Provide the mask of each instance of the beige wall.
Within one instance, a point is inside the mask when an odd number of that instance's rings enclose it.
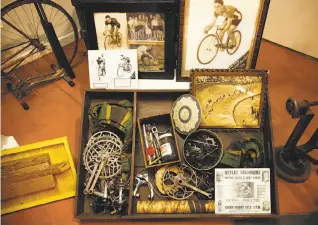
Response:
[[[60,5],[72,16],[75,21],[76,25],[77,25],[78,29],[80,29],[78,19],[76,13],[75,6],[74,8],[70,0],[52,0],[56,3]],[[2,8],[12,2],[14,2],[14,0],[1,0],[1,8]]]
[[[271,0],[270,6],[263,35],[263,38],[314,57],[318,59],[318,0]]]

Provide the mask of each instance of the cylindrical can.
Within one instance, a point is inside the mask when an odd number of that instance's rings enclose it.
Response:
[[[173,136],[172,133],[168,132],[159,136],[160,148],[161,155],[163,163],[164,162],[173,161],[173,160],[177,160],[178,156],[177,152],[176,147],[175,141]]]

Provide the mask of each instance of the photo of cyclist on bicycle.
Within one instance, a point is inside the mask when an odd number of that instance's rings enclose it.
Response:
[[[221,27],[222,31],[220,33],[220,37],[222,44],[223,42],[224,34],[227,32],[228,35],[231,40],[231,44],[227,47],[231,49],[235,47],[237,43],[236,44],[236,39],[234,34],[233,33],[242,20],[242,13],[236,8],[232,6],[228,5],[224,5],[224,1],[222,0],[214,0],[214,7],[215,11],[214,12],[214,16],[212,22],[204,29],[204,33],[207,34],[209,30],[211,30],[214,26],[217,20],[218,16],[222,16],[226,18],[225,19]]]
[[[118,22],[116,18],[112,18],[108,15],[106,15],[105,18],[105,23],[106,29],[110,24],[111,26],[110,33],[115,41],[116,39],[117,41],[118,33],[118,32],[121,26],[119,22]],[[102,34],[106,35],[106,31]]]
[[[103,54],[102,55],[98,57],[96,61],[98,66],[98,73],[97,73],[100,81],[101,77],[101,76],[105,76],[106,74],[106,62],[104,57]]]

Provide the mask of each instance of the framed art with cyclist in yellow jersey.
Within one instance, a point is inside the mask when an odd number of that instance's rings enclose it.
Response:
[[[210,69],[254,69],[256,64],[259,49],[270,0],[180,0],[180,20],[178,52],[177,81],[189,81],[191,68]]]

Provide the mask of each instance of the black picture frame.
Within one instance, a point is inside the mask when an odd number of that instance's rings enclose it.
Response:
[[[258,115],[258,126],[226,126],[204,125],[200,124],[199,128],[211,129],[217,132],[262,132],[264,127],[265,109],[268,102],[268,86],[269,70],[257,70],[251,69],[247,70],[241,69],[192,69],[190,72],[190,93],[195,97],[196,97],[201,106],[202,113],[202,117],[204,117],[204,105],[197,97],[198,77],[229,77],[228,80],[233,86],[232,82],[236,83],[232,77],[260,77],[259,82],[261,85],[260,97],[260,101]],[[209,83],[208,81],[206,82],[200,82],[202,86],[208,87]],[[210,85],[223,84],[223,82],[216,83],[218,82],[213,81]],[[239,86],[241,84],[234,84],[235,86]],[[228,93],[225,92],[226,98]],[[217,118],[213,117],[216,122]],[[253,97],[249,96],[245,99]],[[209,97],[213,97],[210,94]]]
[[[252,42],[248,52],[244,54],[230,65],[229,68],[215,67],[207,68],[210,69],[255,69],[257,61],[260,46],[265,24],[269,7],[270,0],[260,0],[260,6],[258,10],[257,18],[255,22],[256,28]],[[185,43],[184,38],[187,38],[184,32],[184,29],[186,25],[187,17],[185,8],[190,0],[180,0],[179,5],[179,16],[180,14],[179,23],[179,31],[177,63],[176,76],[176,80],[180,82],[190,82],[190,69],[186,71],[183,67],[185,67],[183,63],[185,58],[184,47]],[[211,4],[215,1],[211,0]],[[224,0],[224,4],[226,4],[226,0]],[[197,66],[192,68],[198,68]]]
[[[136,12],[155,13],[160,13],[165,15],[165,44],[164,51],[165,67],[165,72],[138,72],[139,79],[163,79],[170,80],[174,79],[174,71],[176,67],[176,60],[177,50],[176,46],[178,29],[177,28],[179,22],[178,18],[179,6],[179,0],[72,0],[72,4],[76,9],[79,20],[80,21],[82,38],[84,39],[87,50],[98,50],[97,38],[94,17],[94,13],[108,12],[111,13],[132,13]]]

